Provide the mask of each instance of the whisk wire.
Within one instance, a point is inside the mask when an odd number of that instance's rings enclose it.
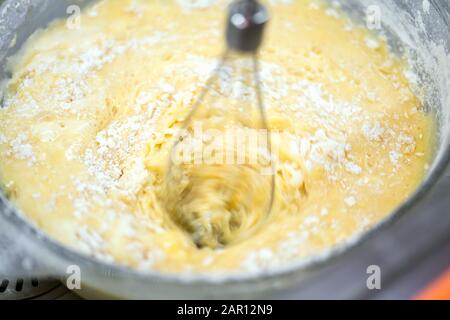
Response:
[[[270,201],[268,206],[268,210],[267,217],[268,217],[272,208],[274,200],[275,192],[275,161],[274,157],[272,153],[272,142],[271,135],[267,118],[267,114],[266,109],[264,103],[263,94],[261,89],[260,66],[258,56],[258,52],[255,52],[252,57],[253,65],[253,70],[255,86],[255,90],[257,103],[260,113],[263,129],[268,131],[266,136],[267,140],[267,147],[269,155],[269,159],[271,168],[270,177],[271,175],[271,188]]]
[[[192,119],[195,115],[201,105],[203,104],[204,100],[213,84],[223,68],[228,60],[229,52],[228,49],[224,51],[219,62],[212,73],[208,78],[203,87],[200,93],[192,107],[192,109],[189,113],[185,119],[181,128],[180,132],[183,132],[190,124]],[[176,143],[178,143],[181,136],[179,133],[178,138]]]

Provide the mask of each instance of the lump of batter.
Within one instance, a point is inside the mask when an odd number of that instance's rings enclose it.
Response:
[[[19,54],[10,61],[12,77],[6,84],[3,107],[0,112],[0,178],[5,192],[14,204],[36,225],[52,237],[73,248],[96,258],[140,269],[167,272],[193,272],[209,274],[256,273],[281,267],[322,253],[371,228],[409,197],[423,179],[432,151],[434,131],[432,117],[424,112],[406,77],[408,65],[389,52],[384,42],[321,3],[304,0],[267,2],[272,17],[260,55],[262,88],[276,161],[274,202],[271,213],[260,225],[260,216],[251,211],[265,203],[265,197],[259,202],[250,194],[222,192],[220,199],[202,189],[226,190],[219,168],[211,166],[192,174],[194,184],[180,184],[178,192],[189,195],[171,199],[165,189],[169,155],[182,124],[215,66],[224,46],[223,30],[227,1],[211,1],[201,6],[187,5],[188,1],[103,0],[88,8],[82,14],[79,28],[69,27],[63,19],[32,36]],[[238,91],[235,86],[237,70],[230,65],[219,77],[218,85],[223,95],[237,102],[244,97],[248,86],[242,80]],[[243,179],[243,188],[257,194],[264,184],[252,179]],[[242,178],[243,173],[230,171],[225,174],[228,179]],[[206,219],[198,216],[199,208],[212,214]],[[172,214],[165,208],[168,202],[173,208]],[[204,175],[214,178],[204,184]],[[200,232],[215,227],[215,233]]]

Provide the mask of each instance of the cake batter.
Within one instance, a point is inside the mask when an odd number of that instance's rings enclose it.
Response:
[[[21,52],[11,60],[12,79],[6,85],[3,107],[0,112],[0,175],[5,193],[32,222],[52,237],[73,248],[93,257],[139,269],[173,273],[188,272],[213,274],[256,273],[281,267],[316,256],[371,228],[409,197],[422,180],[432,153],[433,121],[421,108],[421,103],[413,93],[407,77],[407,65],[388,51],[385,42],[341,16],[336,9],[311,1],[266,1],[272,16],[260,55],[264,98],[277,161],[275,199],[271,213],[263,227],[236,242],[229,240],[225,246],[199,246],[173,220],[165,208],[164,182],[170,150],[181,125],[224,49],[223,30],[227,1],[104,0],[82,11],[79,28],[70,28],[65,20],[58,21],[30,38]],[[232,80],[235,69],[221,75],[219,90],[234,100]]]

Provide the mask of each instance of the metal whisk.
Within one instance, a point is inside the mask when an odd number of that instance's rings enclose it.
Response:
[[[184,122],[179,136],[172,149],[166,182],[165,206],[173,222],[188,234],[199,248],[217,249],[246,239],[265,223],[271,211],[274,195],[275,184],[271,145],[265,110],[262,97],[258,53],[263,38],[264,28],[269,19],[268,10],[256,0],[237,0],[230,4],[226,34],[227,47],[216,69],[207,81],[191,111]],[[218,145],[221,140],[223,148],[211,148]],[[209,154],[205,156],[205,150],[210,150]],[[233,73],[234,69],[241,71]]]

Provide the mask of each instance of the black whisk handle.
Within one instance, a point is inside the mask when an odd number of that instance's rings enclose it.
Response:
[[[226,35],[227,45],[229,49],[246,53],[253,53],[257,51],[262,43],[264,28],[269,19],[269,14],[266,8],[256,0],[237,0],[230,5]]]

